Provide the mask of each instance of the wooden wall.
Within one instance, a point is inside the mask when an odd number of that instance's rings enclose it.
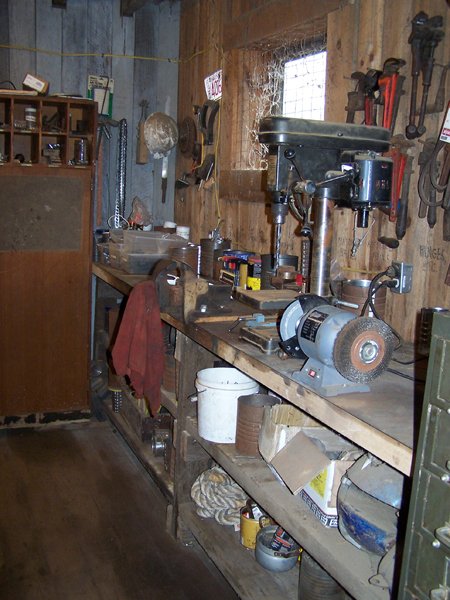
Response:
[[[408,40],[412,17],[422,9],[430,15],[444,15],[446,35],[436,52],[436,62],[443,64],[450,54],[449,8],[445,0],[380,0],[326,1],[262,0],[250,2],[245,0],[220,1],[184,0],[181,5],[180,40],[179,119],[192,114],[192,106],[206,101],[203,78],[222,67],[224,76],[223,94],[216,131],[218,139],[215,184],[203,189],[193,186],[176,191],[175,216],[177,223],[191,226],[193,241],[199,242],[222,218],[221,232],[232,239],[234,247],[261,252],[271,252],[272,228],[263,190],[261,171],[236,170],[232,165],[236,150],[235,134],[252,67],[256,57],[281,40],[291,41],[318,30],[322,23],[326,29],[328,54],[327,77],[326,120],[345,123],[347,95],[354,87],[349,75],[356,70],[365,71],[369,68],[382,68],[385,59],[391,57],[404,58],[408,63],[402,72],[406,77],[406,94],[402,99],[395,133],[404,133],[409,107],[410,71],[411,60]],[[380,235],[395,237],[395,227],[381,211],[374,211],[375,222],[356,256],[350,257],[353,234],[353,216],[350,210],[334,210],[333,258],[337,261],[335,270],[350,278],[371,278],[394,260],[414,263],[413,291],[405,297],[387,293],[387,318],[407,340],[413,341],[421,306],[450,306],[450,287],[443,284],[450,260],[450,246],[442,237],[442,210],[438,208],[438,222],[432,231],[417,215],[417,159],[423,139],[414,142],[414,173],[410,190],[410,221],[407,233],[397,250],[390,250],[376,241]],[[283,230],[282,252],[300,254],[299,224],[290,216]],[[443,114],[426,116],[427,136],[436,137],[442,122]],[[179,155],[177,162],[177,177],[191,168],[190,161]],[[437,69],[431,94],[433,100],[439,73]],[[450,88],[447,82],[447,99]]]
[[[54,8],[51,0],[1,0],[0,8],[0,81],[11,79],[19,90],[26,72],[36,73],[50,81],[50,93],[87,94],[87,74],[106,75],[114,79],[115,87],[112,116],[114,120],[126,119],[128,132],[126,216],[130,213],[132,198],[137,195],[144,200],[158,222],[173,218],[173,189],[175,166],[175,153],[169,158],[169,186],[166,205],[161,205],[161,162],[150,159],[147,165],[137,165],[135,161],[137,126],[141,111],[138,103],[145,98],[149,103],[149,112],[166,111],[175,118],[177,101],[179,0],[167,0],[160,4],[149,2],[131,17],[121,17],[120,12],[120,0],[68,0],[66,9]],[[98,194],[102,199],[103,208],[96,217],[96,225],[105,225],[107,219],[114,211],[117,158],[117,128],[109,127],[111,140],[104,138],[98,174]]]

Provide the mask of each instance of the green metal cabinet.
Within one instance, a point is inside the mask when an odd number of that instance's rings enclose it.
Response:
[[[435,314],[433,324],[432,337],[425,395],[414,471],[413,484],[399,589],[398,600],[426,599],[437,600],[450,600],[450,314]]]

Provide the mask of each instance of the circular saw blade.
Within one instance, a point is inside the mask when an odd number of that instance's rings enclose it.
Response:
[[[368,317],[361,317],[352,320],[346,324],[338,334],[336,338],[333,350],[333,359],[336,370],[344,377],[353,382],[362,383],[370,382],[381,374],[387,367],[395,347],[395,337],[389,326],[381,320]]]

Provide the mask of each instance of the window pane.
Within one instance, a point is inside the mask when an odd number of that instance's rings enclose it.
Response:
[[[308,55],[301,58],[286,62],[284,73],[283,104],[283,116],[311,119],[324,120],[325,94],[326,58],[326,51]]]

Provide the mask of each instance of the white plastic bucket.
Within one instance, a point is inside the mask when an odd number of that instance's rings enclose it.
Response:
[[[198,425],[199,435],[206,440],[217,443],[235,443],[236,430],[238,399],[240,395],[257,393],[259,389],[259,384],[235,368],[210,368],[202,370],[197,373],[196,385],[198,402]]]

